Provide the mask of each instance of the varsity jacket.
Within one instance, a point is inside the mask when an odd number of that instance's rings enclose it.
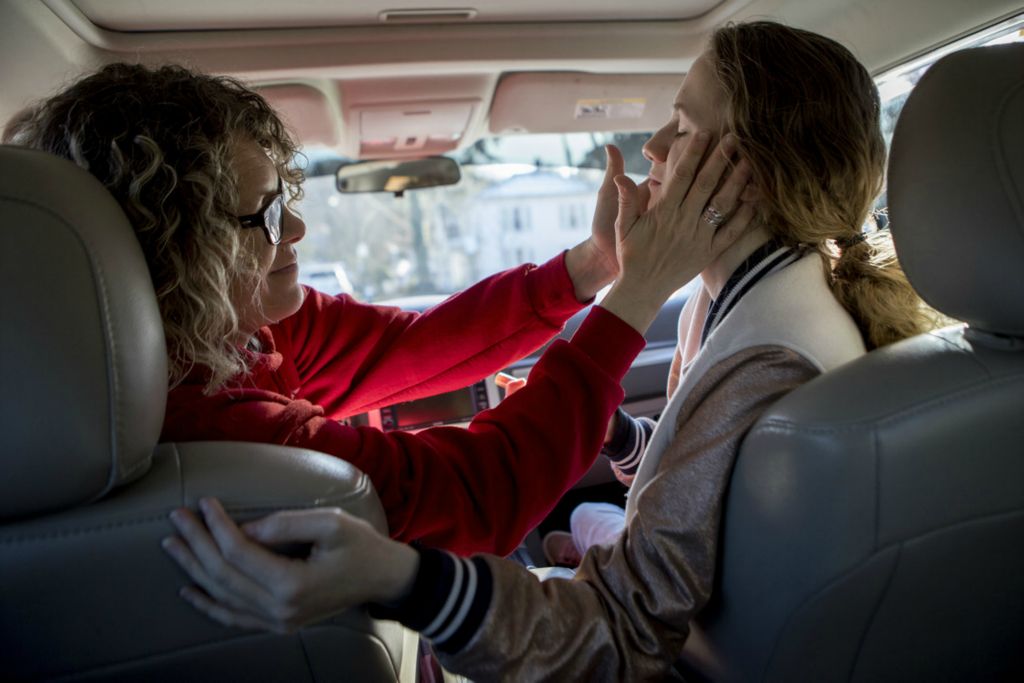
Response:
[[[699,346],[711,300],[705,290],[690,300],[681,318],[682,371],[680,383],[655,429],[627,503],[627,528],[616,544],[588,550],[574,579],[539,581],[523,567],[494,557],[457,558],[441,552],[421,552],[421,566],[410,598],[380,616],[396,616],[431,639],[444,667],[477,681],[514,680],[638,681],[671,679],[693,615],[706,603],[712,589],[722,499],[742,437],[771,403],[810,379],[865,352],[858,328],[830,291],[821,257],[812,253],[763,278],[742,297]]]

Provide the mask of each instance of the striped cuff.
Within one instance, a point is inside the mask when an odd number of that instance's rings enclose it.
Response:
[[[481,557],[461,558],[447,552],[433,549],[419,549],[420,564],[411,592],[396,605],[371,605],[370,614],[375,618],[398,621],[430,640],[435,648],[445,653],[454,653],[464,647],[478,630],[490,605],[493,589],[492,575],[485,561]]]
[[[633,418],[620,407],[617,411],[616,427],[611,440],[602,449],[602,454],[609,459],[620,472],[627,475],[635,474],[638,469],[656,422],[648,417]]]

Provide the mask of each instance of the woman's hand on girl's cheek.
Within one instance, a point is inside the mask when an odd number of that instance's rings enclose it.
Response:
[[[613,271],[613,277],[618,271],[618,260],[616,254],[615,222],[618,210],[618,192],[614,181],[615,177],[624,173],[624,161],[620,150],[614,145],[605,145],[606,156],[606,171],[598,193],[592,225],[591,240],[594,245]]]
[[[642,198],[638,187],[625,175],[614,178],[619,190],[619,209],[616,226],[621,274],[601,305],[643,334],[647,329],[670,294],[695,277],[750,228],[754,215],[753,206],[738,199],[750,178],[749,164],[741,162],[731,169],[726,154],[711,154],[706,163],[702,163],[710,140],[707,134],[699,133],[689,140],[660,189],[658,202],[652,207],[641,207]],[[713,213],[725,217],[712,223]],[[731,139],[725,139],[721,145],[728,146]]]
[[[763,195],[758,187],[751,181],[745,187],[740,197],[741,201],[746,203],[755,204],[762,199]]]

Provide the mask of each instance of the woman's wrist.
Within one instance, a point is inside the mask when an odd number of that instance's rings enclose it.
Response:
[[[411,595],[420,564],[420,555],[415,549],[403,543],[387,540],[392,547],[388,551],[386,560],[380,563],[379,567],[381,583],[376,595],[370,601],[385,605],[397,605]]]
[[[645,333],[658,314],[662,306],[668,297],[668,293],[662,293],[649,287],[646,283],[626,280],[619,280],[614,284],[609,292],[602,300],[601,307],[612,313],[628,324],[641,334]]]
[[[617,264],[611,263],[608,259],[594,244],[589,237],[566,252],[565,260],[566,268],[574,287],[574,293],[578,301],[582,303],[590,300],[604,287],[613,281],[617,274]]]

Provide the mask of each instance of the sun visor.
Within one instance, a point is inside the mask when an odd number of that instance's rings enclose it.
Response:
[[[490,132],[494,134],[519,133],[560,133],[598,131],[650,131],[661,127],[670,118],[675,95],[682,81],[682,74],[603,74],[550,72],[546,73],[518,73],[506,75],[499,83],[494,96],[489,119]]]
[[[462,139],[473,116],[480,104],[478,99],[450,101],[420,101],[408,103],[393,103],[365,106],[355,106],[351,108],[352,119],[358,122],[359,138],[359,157],[364,158],[381,158],[438,155],[455,149]]]
[[[322,91],[313,86],[302,84],[282,84],[278,85],[259,86],[257,90],[279,114],[293,134],[303,146],[320,145],[335,147],[339,142],[329,101]]]

